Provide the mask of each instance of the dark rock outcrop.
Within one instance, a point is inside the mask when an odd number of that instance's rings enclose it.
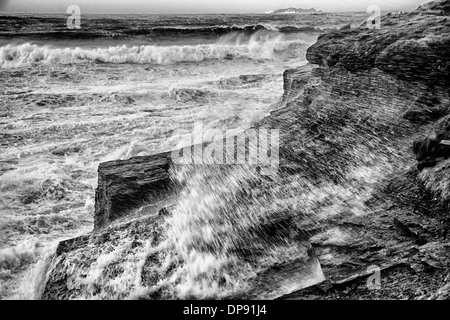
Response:
[[[415,141],[413,147],[414,152],[419,163],[418,165],[418,169],[421,170],[427,167],[434,167],[440,161],[450,158],[450,116],[446,116],[448,117],[443,118],[437,126],[438,127],[433,138],[428,137],[421,140]]]
[[[130,211],[144,205],[157,202],[162,199],[170,197],[170,194],[174,191],[174,186],[170,178],[169,170],[171,163],[170,152],[146,157],[138,157],[123,161],[113,161],[100,164],[98,170],[98,185],[95,198],[95,216],[94,229],[97,230],[120,218],[128,215]]]
[[[297,8],[289,7],[291,8],[281,9],[276,10],[272,13],[276,14],[293,13],[317,13],[317,10],[314,8],[307,9]]]
[[[310,63],[326,66],[341,66],[351,71],[366,70],[377,68],[385,72],[390,73],[409,81],[419,81],[432,85],[449,85],[450,81],[450,19],[448,15],[449,0],[433,2],[431,12],[428,5],[406,14],[398,15],[387,15],[381,18],[381,29],[367,29],[365,24],[356,29],[346,30],[336,30],[320,36],[317,42],[307,50],[307,58]]]
[[[284,91],[281,103],[283,106],[287,101],[291,101],[294,98],[302,93],[311,76],[311,72],[312,66],[306,66],[305,68],[299,69],[294,69],[286,70],[283,75],[283,83],[284,83],[283,87]]]
[[[102,254],[111,253],[111,247],[119,247],[125,243],[129,246],[129,254],[131,255],[142,250],[147,240],[151,239],[153,245],[157,246],[160,241],[162,218],[154,215],[137,219],[133,221],[114,226],[106,227],[94,233],[61,242],[56,251],[52,269],[41,298],[45,300],[69,300],[80,296],[80,292],[84,289],[87,295],[94,296],[102,290],[97,282],[90,285],[92,286],[76,284],[74,280],[78,276],[82,279],[86,278],[89,272],[90,268],[94,268],[95,262],[99,259]],[[117,263],[112,263],[103,272],[105,277],[118,277],[127,271]],[[118,299],[126,297],[126,294],[116,296]],[[135,261],[136,265],[140,261]],[[158,281],[157,277],[154,281]],[[110,288],[102,288],[107,290]]]

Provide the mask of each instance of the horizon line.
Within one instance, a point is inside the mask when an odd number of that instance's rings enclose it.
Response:
[[[134,13],[136,12],[107,13],[86,12],[82,14],[89,15],[119,15],[123,14],[146,15],[212,15],[217,14],[243,14],[241,15],[250,14],[258,14],[262,15],[266,14],[268,15],[272,14],[279,15],[283,15],[283,13],[264,12],[217,12],[195,13],[166,13],[162,12],[158,13]],[[284,13],[286,15],[316,15],[316,13],[366,13],[366,11],[325,11],[321,10],[314,13]],[[0,14],[60,14],[67,15],[67,13],[59,11],[51,12],[14,12],[0,11]],[[407,10],[401,10],[395,9],[397,10],[381,10],[381,12],[387,12],[396,11],[407,12]]]

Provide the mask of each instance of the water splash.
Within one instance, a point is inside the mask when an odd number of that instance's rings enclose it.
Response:
[[[58,48],[47,45],[39,45],[28,43],[17,45],[9,44],[0,48],[0,65],[4,68],[14,68],[41,63],[61,63],[66,64],[84,62],[112,63],[121,64],[127,63],[148,64],[167,65],[182,62],[200,62],[206,60],[233,59],[273,59],[275,55],[288,49],[292,43],[304,43],[302,42],[279,42],[279,38],[259,38],[254,36],[245,44],[237,45],[227,44],[226,40],[222,43],[191,46],[166,46],[168,47],[150,45],[132,46],[113,46],[106,48],[89,49],[85,48]]]

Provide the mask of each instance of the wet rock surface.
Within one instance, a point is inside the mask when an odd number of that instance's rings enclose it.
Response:
[[[448,63],[449,1],[438,1],[423,6],[412,12],[383,17],[381,30],[349,29],[334,31],[322,36],[308,51],[308,60],[313,64],[284,72],[284,94],[279,107],[255,127],[280,129],[280,165],[277,178],[268,178],[239,195],[241,201],[267,196],[268,191],[294,194],[295,202],[254,231],[254,239],[293,241],[299,244],[297,256],[261,271],[245,295],[233,298],[258,297],[286,299],[445,299],[449,297],[450,238],[450,163],[448,151],[448,68],[440,65]],[[90,235],[60,243],[43,297],[47,299],[67,299],[81,296],[125,298],[137,280],[131,276],[126,289],[117,287],[115,279],[125,279],[130,274],[127,268],[139,268],[135,273],[143,287],[148,288],[171,275],[176,266],[165,266],[163,253],[149,250],[162,242],[164,218],[171,216],[175,200],[155,207],[151,205],[162,199],[170,183],[169,173],[170,161],[167,154],[144,158],[137,158],[124,162],[112,162],[100,166],[96,205],[96,231]],[[243,260],[256,262],[259,253],[247,240],[238,255]],[[155,291],[143,291],[138,298],[161,299],[169,297],[163,287]],[[306,276],[316,280],[299,288],[286,284],[304,281]],[[128,215],[125,208],[140,208],[144,215]],[[115,253],[114,258],[105,262],[104,254]],[[324,279],[313,277],[323,271]],[[379,270],[379,283],[373,277]]]
[[[398,15],[388,14],[381,18],[381,29],[368,29],[365,23],[357,29],[332,31],[319,37],[318,41],[307,50],[307,58],[310,63],[327,66],[341,66],[351,71],[366,70],[376,68],[410,81],[421,81],[431,85],[449,85],[450,41],[450,21],[448,17],[449,1],[436,1],[432,10],[427,4],[415,10]]]
[[[122,161],[116,161],[100,164],[99,169],[99,177],[98,186],[96,191],[95,218],[95,229],[99,229],[111,222],[121,217],[126,216],[129,211],[141,207],[149,202],[155,203],[161,198],[167,198],[174,188],[170,179],[169,170],[171,162],[170,153],[152,156],[135,158],[130,160]]]

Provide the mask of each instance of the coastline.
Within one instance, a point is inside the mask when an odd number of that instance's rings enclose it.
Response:
[[[281,132],[279,176],[274,183],[256,187],[261,189],[288,186],[294,181],[301,181],[301,204],[315,213],[313,221],[301,219],[298,212],[291,212],[269,226],[274,230],[287,221],[291,233],[304,235],[299,243],[312,246],[317,257],[326,280],[318,285],[282,293],[271,298],[306,299],[412,299],[441,298],[448,295],[448,290],[439,290],[448,280],[450,253],[448,246],[450,223],[448,218],[450,198],[448,191],[450,150],[440,143],[450,138],[448,123],[450,110],[448,84],[449,35],[448,1],[437,1],[411,12],[395,16],[387,15],[382,17],[382,30],[366,30],[362,27],[356,29],[333,31],[321,36],[307,51],[308,65],[285,72],[283,97],[278,108],[257,124],[256,128],[279,128]],[[97,228],[92,234],[60,243],[53,261],[43,295],[43,299],[64,299],[77,297],[83,291],[94,296],[103,290],[96,286],[69,285],[70,279],[89,272],[90,265],[102,249],[128,240],[133,243],[151,239],[157,244],[164,218],[170,214],[172,202],[152,209],[156,211],[123,222],[119,219]],[[132,174],[138,186],[152,187],[155,176],[146,177],[140,173],[155,169],[151,162],[157,155],[141,158],[102,164],[99,169],[99,188],[103,188],[96,200],[96,221],[103,218],[104,203],[111,201],[110,195],[117,191],[119,202],[130,203],[130,197],[140,202],[146,197],[132,184],[123,182]],[[137,276],[143,278],[143,285],[155,284],[159,279],[151,265],[162,262],[137,245],[133,256],[122,256],[123,261],[136,264]],[[381,271],[381,290],[368,290],[365,283],[371,274],[366,268],[377,265]],[[121,267],[116,264],[106,268],[95,284],[114,279]],[[140,297],[155,299],[165,296],[160,292],[141,292]],[[142,171],[133,164],[137,161],[149,166]],[[119,174],[108,172],[109,165],[118,167]],[[106,177],[113,177],[107,185],[100,183]],[[442,28],[432,28],[438,22]],[[171,166],[164,166],[165,174]]]

